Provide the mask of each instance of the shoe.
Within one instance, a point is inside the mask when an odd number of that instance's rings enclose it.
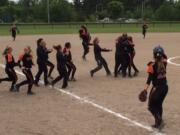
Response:
[[[85,62],[86,61],[86,57],[84,56],[82,56],[82,58]]]
[[[9,91],[12,92],[19,92],[19,86],[18,88],[15,84],[15,86],[12,86]]]
[[[19,92],[19,88],[20,90],[19,86],[15,85],[14,87],[14,91],[17,92]]]
[[[107,76],[111,76],[111,75],[110,71],[108,74],[107,72]]]
[[[10,88],[9,91],[11,92],[15,92],[14,89],[15,88]]]
[[[47,81],[44,85],[46,86],[50,85],[49,81],[48,83]]]
[[[28,94],[26,95],[35,95],[35,93],[31,91],[26,93]]]
[[[162,119],[160,126],[159,125],[159,130],[162,130],[164,128],[165,124],[163,120]]]
[[[62,88],[63,89],[67,88],[68,85],[63,85]]]
[[[155,123],[156,124],[152,125],[153,128],[160,129],[161,125],[163,126],[162,123],[163,125],[163,120],[161,119],[157,119],[156,118]]]
[[[39,87],[41,86],[37,83],[34,83],[34,86]]]
[[[90,71],[91,78],[92,76],[93,78],[93,73],[94,75],[93,71]]]
[[[139,73],[139,71],[135,71],[134,76],[137,76]]]

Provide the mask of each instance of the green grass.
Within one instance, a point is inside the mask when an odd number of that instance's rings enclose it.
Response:
[[[66,34],[77,33],[80,26],[81,25],[72,24],[74,25],[20,25],[18,26],[21,35],[25,35],[42,34]],[[134,33],[137,32],[141,32],[141,25],[139,24],[108,24],[102,25],[104,24],[88,24],[89,31],[92,33],[115,33],[130,32]],[[162,24],[153,24],[149,25],[149,27],[148,31],[151,32],[180,32],[180,24],[176,23],[177,24],[164,23]],[[6,25],[0,25],[0,35],[7,35],[11,34],[9,32],[10,26]]]

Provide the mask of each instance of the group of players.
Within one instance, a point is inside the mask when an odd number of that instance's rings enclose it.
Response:
[[[37,55],[37,59],[38,71],[34,78],[31,70],[34,64],[33,59],[32,51],[30,47],[28,45],[25,49],[24,47],[24,52],[21,56],[20,54],[18,61],[16,62],[12,54],[13,50],[11,47],[7,47],[4,51],[3,54],[5,58],[6,62],[5,71],[7,75],[7,77],[3,78],[0,79],[0,83],[4,81],[7,81],[12,82],[10,89],[11,92],[19,92],[20,87],[24,85],[28,85],[28,90],[26,94],[31,95],[35,94],[32,91],[32,86],[34,85],[38,87],[39,85],[39,81],[42,74],[44,74],[44,84],[45,86],[49,85],[53,85],[62,79],[63,79],[63,84],[62,88],[66,88],[68,85],[68,81],[76,81],[75,77],[76,67],[73,62],[72,60],[71,49],[71,43],[69,42],[65,43],[64,49],[59,45],[53,47],[57,52],[56,56],[57,62],[57,69],[59,73],[59,74],[54,80],[51,75],[53,71],[54,67],[53,63],[49,61],[48,56],[53,50],[54,49],[49,49],[46,47],[46,43],[44,39],[41,38],[37,40],[37,52],[36,50]],[[26,80],[23,81],[19,83],[17,83],[18,78],[14,68],[17,66],[19,66],[26,77]],[[52,79],[54,81],[50,82],[48,78]],[[48,67],[50,67],[49,71]]]
[[[31,49],[29,46],[24,48],[24,52],[19,58],[16,63],[12,53],[13,49],[10,47],[6,48],[3,53],[6,63],[5,71],[8,77],[0,79],[0,83],[4,81],[8,81],[12,82],[10,90],[12,92],[16,91],[17,92],[19,91],[20,87],[27,84],[28,88],[27,95],[33,95],[32,89],[32,85],[39,86],[40,75],[44,74],[44,85],[54,85],[63,78],[63,83],[62,88],[66,88],[68,85],[68,81],[76,81],[75,77],[76,67],[72,60],[71,49],[71,43],[67,42],[63,49],[61,45],[52,46],[56,51],[57,69],[59,74],[54,80],[51,75],[53,71],[54,67],[53,63],[49,61],[48,56],[53,50],[46,47],[46,43],[44,39],[41,38],[37,40],[37,57],[38,71],[34,79],[31,69],[34,64],[33,61],[33,57]],[[167,57],[162,47],[158,46],[159,47],[154,48],[153,53],[154,61],[148,63],[148,67],[147,70],[148,74],[148,78],[146,84],[145,89],[140,93],[139,98],[142,102],[146,101],[147,97],[148,89],[152,82],[152,87],[151,91],[149,95],[149,102],[148,106],[149,110],[152,114],[155,119],[155,125],[152,126],[159,129],[163,127],[164,123],[162,117],[163,113],[163,109],[162,105],[165,98],[168,92],[168,88],[166,76]],[[134,63],[135,50],[134,47],[133,39],[125,33],[123,35],[117,38],[116,42],[115,63],[114,76],[117,77],[119,73],[124,77],[126,77],[128,69],[128,76],[132,78],[131,72],[131,68],[135,69],[134,70],[134,76],[137,76],[139,72]],[[97,71],[98,71],[103,67],[104,67],[108,76],[111,75],[108,65],[106,61],[102,56],[101,52],[108,52],[112,51],[111,49],[101,48],[99,38],[95,38],[91,44],[91,39],[90,34],[85,26],[81,26],[79,33],[82,43],[84,50],[83,57],[82,55],[83,60],[86,60],[86,56],[89,52],[89,46],[94,46],[94,53],[95,59],[97,63],[97,67],[89,72],[92,78]],[[14,69],[15,66],[19,66],[27,79],[19,83],[17,83],[18,78]],[[51,78],[52,80],[50,83],[47,78]],[[48,66],[50,68],[48,71]]]
[[[134,76],[137,76],[139,72],[134,63],[135,51],[135,46],[133,42],[133,38],[125,33],[123,33],[123,35],[117,38],[116,43],[115,59],[115,63],[114,76],[117,77],[118,77],[118,75],[122,73],[122,77],[126,77],[127,73],[127,68],[128,70],[128,76],[131,77],[132,77],[131,72],[131,68],[133,68],[135,72],[134,71]],[[104,67],[106,72],[107,76],[111,75],[108,65],[106,61],[102,56],[101,52],[108,52],[112,51],[111,49],[101,48],[99,44],[100,42],[99,38],[96,37],[93,41],[93,43],[90,43],[91,39],[91,37],[86,27],[85,26],[81,26],[81,28],[79,31],[80,38],[82,39],[82,43],[84,50],[84,52],[82,57],[85,61],[86,59],[86,55],[88,54],[89,50],[89,46],[94,46],[94,53],[95,59],[97,63],[97,67],[89,72],[93,78],[94,73],[95,73]]]

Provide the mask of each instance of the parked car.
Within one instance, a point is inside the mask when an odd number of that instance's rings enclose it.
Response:
[[[139,21],[136,19],[130,19],[132,18],[125,20],[125,23],[137,23]]]

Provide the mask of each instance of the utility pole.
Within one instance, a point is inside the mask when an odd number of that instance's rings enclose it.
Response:
[[[142,0],[142,4],[141,17],[143,21],[144,19],[144,10],[145,4],[145,0]]]
[[[49,0],[47,0],[47,11],[48,23],[50,23],[50,5]]]

